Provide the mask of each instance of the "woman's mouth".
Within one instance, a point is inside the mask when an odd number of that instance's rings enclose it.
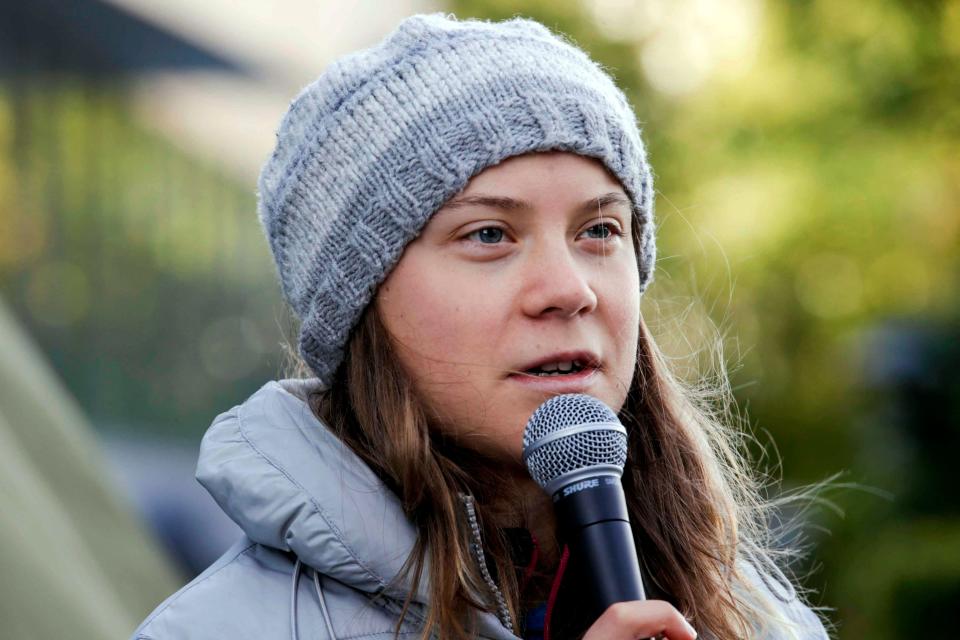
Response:
[[[526,370],[526,374],[542,377],[553,377],[574,374],[584,370],[587,366],[585,362],[581,360],[567,360],[548,363]]]
[[[553,393],[574,393],[586,391],[593,383],[601,369],[599,358],[590,352],[566,352],[541,358],[528,364],[510,375],[509,379],[529,387]]]

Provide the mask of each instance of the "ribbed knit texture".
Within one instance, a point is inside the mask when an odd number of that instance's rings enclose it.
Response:
[[[409,17],[378,46],[340,58],[296,97],[279,126],[276,149],[262,170],[259,182],[259,214],[277,266],[284,295],[301,321],[299,351],[326,388],[343,358],[349,334],[407,244],[416,237],[432,214],[484,169],[518,154],[559,149],[599,159],[620,181],[634,205],[635,221],[643,236],[638,258],[642,291],[651,279],[655,256],[651,174],[632,110],[609,76],[582,52],[538,23],[520,19],[497,23],[457,20],[436,14]]]

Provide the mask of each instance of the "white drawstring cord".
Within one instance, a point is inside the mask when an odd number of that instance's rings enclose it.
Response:
[[[313,572],[315,589],[320,603],[321,611],[324,621],[330,640],[337,640],[333,629],[332,623],[326,604],[322,589],[320,575],[315,569]]]
[[[302,565],[301,560],[297,557],[293,573],[291,593],[291,624],[292,640],[298,640],[299,636],[298,632],[297,607],[298,583]]]
[[[299,640],[297,613],[298,584],[300,575],[302,570],[302,561],[297,557],[293,573],[291,592],[291,604],[290,608],[291,614],[291,633],[292,640]],[[319,601],[321,612],[328,635],[330,640],[337,640],[324,596],[319,573],[313,569],[313,579],[315,588]]]

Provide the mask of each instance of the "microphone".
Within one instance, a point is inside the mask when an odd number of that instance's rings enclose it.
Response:
[[[630,524],[621,479],[627,455],[627,434],[613,411],[598,399],[583,394],[568,394],[554,397],[543,403],[533,414],[526,425],[523,438],[523,457],[531,477],[552,497],[560,536],[570,549],[571,558],[580,564],[598,616],[613,603],[646,599],[638,559]]]

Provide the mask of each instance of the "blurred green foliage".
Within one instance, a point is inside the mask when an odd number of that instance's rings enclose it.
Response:
[[[0,85],[0,291],[49,356],[96,424],[157,431],[196,439],[217,409],[227,409],[281,369],[279,326],[287,325],[272,264],[256,219],[254,190],[174,146],[170,141],[148,129],[132,115],[124,86],[72,76],[35,75]]]
[[[834,492],[844,518],[827,509],[813,516],[815,546],[806,583],[820,592],[813,602],[834,608],[841,639],[937,634],[956,622],[955,604],[960,591],[960,511],[952,454],[960,449],[960,136],[960,1],[860,0],[856,2],[728,0],[713,3],[690,0],[449,0],[447,7],[462,17],[533,17],[574,39],[612,72],[636,108],[656,174],[660,254],[656,282],[644,301],[646,314],[666,350],[679,358],[704,347],[717,324],[725,335],[735,393],[770,452],[776,444],[787,490],[845,470],[844,480],[879,490]],[[253,185],[239,184],[145,128],[129,113],[124,86],[42,76],[0,85],[0,289],[87,410],[99,424],[158,429],[196,438],[215,415],[281,369],[281,334],[286,323],[265,242],[256,223]]]

